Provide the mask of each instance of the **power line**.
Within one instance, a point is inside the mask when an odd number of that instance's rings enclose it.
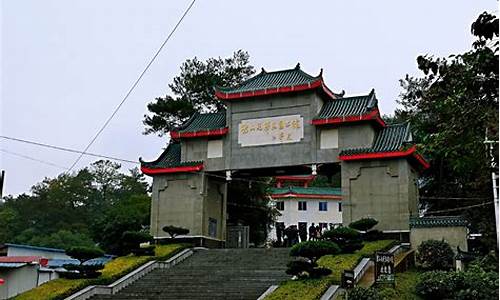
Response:
[[[39,142],[36,142],[28,140],[22,139],[6,136],[0,135],[0,138],[29,144],[38,146],[52,149],[62,151],[74,153],[101,158],[123,162],[135,164],[140,164],[136,161],[119,158],[106,155],[98,154],[87,152],[85,152],[73,149],[57,146]],[[69,170],[69,168],[65,167],[64,168],[64,169]]]
[[[494,203],[492,202],[484,202],[484,203],[473,205],[461,207],[449,209],[434,211],[427,211],[426,214],[431,213],[440,213],[456,211],[467,209],[471,208],[484,206],[489,205]]]
[[[44,164],[59,168],[61,169],[68,170],[68,168],[63,166],[46,161],[35,158],[21,154],[4,149],[1,149],[0,147],[0,152],[2,152],[11,155],[26,159],[38,162]]]
[[[68,171],[71,171],[80,160],[86,152],[96,140],[99,136],[104,130],[130,95],[157,57],[161,51],[170,39],[194,4],[197,0],[193,0],[183,14],[170,33],[153,56],[148,63],[137,79],[132,85],[119,104],[105,122],[81,153],[75,161],[70,167]]]

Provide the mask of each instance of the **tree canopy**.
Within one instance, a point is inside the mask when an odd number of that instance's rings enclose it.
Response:
[[[476,38],[471,50],[444,58],[436,58],[430,55],[424,55],[417,58],[418,67],[424,74],[418,77],[407,76],[400,82],[403,89],[398,102],[403,107],[396,111],[395,120],[409,120],[413,127],[415,139],[419,142],[418,146],[432,165],[421,182],[421,195],[430,211],[439,211],[490,202],[492,197],[490,159],[484,145],[485,135],[494,140],[498,140],[498,18],[484,11],[471,26],[471,32]],[[485,205],[471,210],[451,210],[449,214],[466,214],[471,222],[474,231],[480,231],[487,236],[495,238],[492,208]]]
[[[54,178],[47,178],[34,186],[30,194],[22,194],[15,197],[9,196],[4,198],[5,202],[0,204],[0,243],[11,242],[45,247],[66,248],[74,246],[83,247],[94,247],[97,243],[105,250],[111,253],[116,253],[117,249],[116,242],[125,230],[140,230],[149,224],[150,206],[150,198],[147,193],[148,185],[137,169],[132,169],[129,174],[124,174],[119,171],[121,165],[108,161],[100,160],[83,169],[71,174],[64,173]]]
[[[196,57],[187,60],[180,66],[180,74],[174,78],[172,83],[168,85],[172,94],[157,98],[146,106],[150,113],[144,116],[143,122],[146,127],[144,133],[149,134],[155,133],[161,136],[165,134],[174,128],[182,124],[195,112],[217,112],[225,109],[225,105],[215,97],[214,86],[233,86],[238,84],[249,78],[255,72],[253,67],[249,63],[249,54],[244,51],[240,50],[235,52],[231,57],[223,58],[210,58],[205,61],[201,61]]]

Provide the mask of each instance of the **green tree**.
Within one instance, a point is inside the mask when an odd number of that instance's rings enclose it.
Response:
[[[159,97],[147,105],[150,114],[144,116],[143,122],[146,127],[144,134],[156,133],[161,136],[165,134],[174,128],[184,123],[195,111],[202,112],[217,112],[225,109],[225,105],[215,97],[214,90],[214,86],[234,86],[249,78],[255,72],[253,67],[249,63],[249,56],[247,52],[240,50],[235,52],[231,57],[225,58],[210,58],[205,61],[201,61],[196,58],[186,60],[180,67],[181,73],[173,79],[173,83],[168,85],[173,95],[167,95],[164,97]]]
[[[0,243],[9,242],[57,248],[75,246],[94,246],[108,240],[119,239],[125,230],[140,230],[149,224],[149,218],[150,198],[147,192],[149,187],[137,169],[130,170],[130,174],[119,173],[120,165],[106,161],[97,161],[89,167],[70,174],[65,173],[53,178],[47,178],[33,187],[30,194],[22,194],[15,197],[9,196],[4,198],[5,202],[0,204]]]
[[[268,185],[264,183],[264,179],[261,178],[256,181],[251,183],[244,181],[233,180],[228,187],[228,205],[227,210],[228,218],[228,224],[238,224],[250,226],[249,241],[258,245],[264,242],[271,225],[274,221],[277,213],[276,209],[270,208],[267,190]]]
[[[407,77],[400,82],[403,89],[399,101],[403,108],[396,111],[395,119],[411,121],[419,149],[431,163],[431,167],[424,176],[420,194],[431,211],[467,206],[491,201],[492,196],[489,159],[483,143],[486,131],[491,139],[498,139],[498,18],[485,12],[472,25],[471,31],[477,38],[470,51],[456,55],[451,55],[447,58],[437,58],[427,55],[417,57],[418,68],[424,73],[421,77]],[[494,247],[494,220],[491,207],[483,206],[475,209],[449,212],[452,214],[463,213],[468,217],[474,231],[481,231],[485,237],[490,237],[487,247]]]

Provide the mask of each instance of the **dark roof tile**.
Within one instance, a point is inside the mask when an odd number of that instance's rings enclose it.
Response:
[[[206,130],[220,129],[226,127],[226,112],[224,111],[214,113],[205,113],[201,114],[196,112],[182,127],[179,127],[178,132],[182,133],[199,131]]]
[[[369,112],[373,109],[377,107],[377,100],[373,89],[368,95],[361,96],[357,96],[334,99],[326,102],[323,106],[320,112],[317,117],[315,117],[316,120],[321,119],[325,119],[343,117],[367,114]]]
[[[193,161],[181,162],[181,144],[178,142],[172,141],[167,147],[157,160],[150,162],[145,162],[140,159],[141,167],[150,168],[170,168],[188,166],[200,165],[204,161]]]
[[[247,80],[235,87],[217,87],[217,90],[224,93],[238,93],[261,90],[272,88],[276,88],[308,84],[321,79],[321,74],[316,77],[310,75],[302,71],[299,64],[294,69],[280,70],[282,71],[267,72],[263,69],[259,74]]]
[[[407,144],[412,142],[412,137],[409,123],[403,123],[399,124],[390,125],[378,131],[374,139],[372,146],[368,148],[359,148],[349,149],[343,150],[340,154],[341,156],[346,155],[351,155],[365,153],[372,153],[389,152],[402,150]]]

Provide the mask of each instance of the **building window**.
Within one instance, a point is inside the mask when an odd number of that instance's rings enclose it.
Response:
[[[338,148],[338,129],[334,128],[336,129],[322,129],[320,133],[320,149],[333,149]]]
[[[276,209],[280,211],[283,211],[284,209],[284,202],[282,201],[277,201],[276,204]]]
[[[342,203],[340,202],[338,202],[338,211],[341,212],[342,212]]]
[[[208,223],[209,229],[208,227],[209,235],[209,236],[213,237],[217,237],[217,220],[213,218],[209,218]]]
[[[329,203],[325,202],[319,202],[319,211],[326,211],[328,210],[327,205]]]
[[[212,140],[208,140],[207,153],[207,158],[218,158],[223,157],[223,143],[222,139],[216,139]]]
[[[305,201],[298,201],[298,210],[301,211],[306,211],[307,209],[307,202]]]

